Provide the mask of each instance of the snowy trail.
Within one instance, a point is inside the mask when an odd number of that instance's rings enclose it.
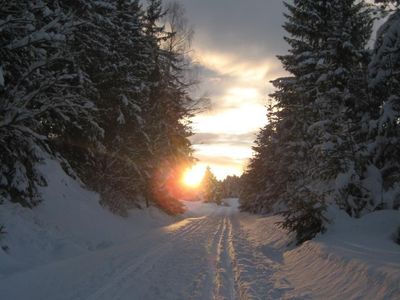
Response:
[[[237,217],[234,208],[218,208],[216,212],[202,217],[189,218],[177,223],[152,232],[126,244],[94,252],[90,254],[54,263],[10,276],[0,282],[0,299],[26,299],[26,295],[30,295],[28,299],[88,299],[92,300],[105,299],[217,299],[253,299],[246,289],[250,282],[244,282],[241,278],[240,269],[237,264],[234,238],[235,230],[231,220]],[[15,289],[16,282],[23,283],[23,289]]]
[[[291,251],[286,248],[286,234],[274,225],[277,219],[273,217],[262,218],[237,212],[236,205],[230,207],[215,207],[210,210],[201,211],[202,207],[197,208],[197,214],[190,215],[185,219],[172,225],[149,231],[129,242],[87,254],[13,274],[0,280],[0,299],[63,300],[87,299],[92,300],[151,300],[190,300],[271,299],[337,299],[337,285],[350,290],[344,299],[395,299],[400,291],[396,283],[398,277],[389,274],[384,285],[382,277],[374,283],[373,271],[364,270],[364,265],[356,264],[364,276],[370,276],[367,286],[363,286],[364,279],[359,280],[348,271],[343,277],[335,273],[354,269],[354,260],[347,266],[345,261],[332,254],[328,255],[323,248],[316,243],[307,244],[303,247]],[[315,269],[307,267],[313,264],[320,266]],[[345,286],[343,282],[351,282],[351,286]],[[322,286],[314,283],[326,281]],[[327,272],[321,272],[322,265]],[[397,269],[399,265],[395,265],[393,271]]]

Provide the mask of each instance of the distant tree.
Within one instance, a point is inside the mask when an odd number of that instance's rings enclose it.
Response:
[[[241,186],[240,181],[240,177],[234,175],[232,176],[228,176],[221,182],[222,196],[224,198],[239,198]]]
[[[215,203],[219,205],[222,203],[222,194],[221,185],[220,183],[212,172],[210,167],[207,167],[201,184],[202,194],[205,202],[211,202]]]

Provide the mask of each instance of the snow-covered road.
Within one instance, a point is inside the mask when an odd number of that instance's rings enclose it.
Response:
[[[0,281],[0,299],[91,299],[95,300],[126,299],[249,299],[257,298],[264,299],[272,297],[278,299],[280,294],[266,285],[268,278],[273,272],[275,261],[258,257],[259,253],[249,246],[240,230],[235,206],[218,208],[209,215],[190,217],[174,224],[151,232],[122,245],[112,247],[85,255],[61,261],[16,274]],[[241,269],[241,261],[246,266],[247,270]],[[22,288],[16,289],[16,285]]]
[[[372,299],[394,299],[399,291],[397,277],[380,278],[381,282],[373,282],[374,276],[373,272],[360,270],[358,274],[341,276],[334,272],[345,272],[358,266],[353,264],[348,267],[344,261],[335,261],[335,256],[327,256],[321,249],[310,244],[304,246],[307,251],[293,250],[291,254],[285,254],[287,241],[284,233],[273,224],[278,220],[274,217],[262,218],[238,213],[235,200],[231,200],[231,207],[209,207],[202,211],[203,207],[192,207],[187,218],[171,225],[150,231],[128,242],[65,260],[55,262],[11,275],[0,281],[0,299],[59,300],[63,299],[118,300],[150,300],[225,299],[361,299],[365,296],[376,296]],[[308,284],[314,280],[320,280],[321,285],[311,288]],[[306,268],[313,262],[317,262],[320,269]],[[289,264],[284,261],[295,261]]]

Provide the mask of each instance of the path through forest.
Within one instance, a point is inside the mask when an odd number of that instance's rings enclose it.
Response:
[[[373,272],[366,273],[354,263],[348,266],[342,261],[338,260],[332,255],[326,255],[321,248],[312,244],[306,245],[299,250],[294,249],[290,255],[285,255],[287,240],[286,234],[275,225],[276,217],[265,218],[239,213],[237,209],[237,200],[231,199],[228,206],[210,206],[206,209],[200,205],[190,209],[192,214],[179,222],[147,233],[124,244],[93,252],[89,254],[53,263],[15,274],[0,281],[0,299],[54,299],[127,300],[138,299],[142,300],[149,299],[183,300],[194,299],[334,299],[339,291],[347,300],[368,295],[383,296],[394,300],[398,291],[397,283],[386,279],[384,284],[378,281],[374,283]]]

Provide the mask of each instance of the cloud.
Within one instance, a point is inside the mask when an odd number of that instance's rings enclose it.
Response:
[[[256,131],[263,127],[267,121],[267,110],[262,104],[242,104],[241,106],[230,109],[222,109],[196,115],[192,120],[192,126],[195,133],[213,133],[222,135],[225,134],[244,134],[250,132]]]
[[[236,145],[251,146],[253,143],[257,135],[256,131],[250,132],[243,134],[226,134],[204,133],[199,133],[195,135],[191,138],[192,143],[196,145],[197,144],[217,144]]]
[[[200,83],[193,92],[195,97],[206,96],[211,99],[211,106],[209,110],[197,115],[193,119],[193,128],[196,133],[191,139],[195,150],[195,156],[200,159],[200,165],[210,165],[220,179],[230,174],[239,175],[243,170],[245,163],[252,155],[252,146],[257,133],[267,122],[267,112],[266,107],[268,96],[274,89],[269,81],[285,74],[276,55],[286,53],[288,47],[283,39],[284,32],[282,28],[284,7],[282,1],[248,0],[179,0],[186,8],[188,18],[195,28],[194,51],[194,59],[197,63],[198,76]]]
[[[249,59],[257,60],[280,53],[287,48],[285,43],[282,38],[284,33],[282,27],[284,20],[283,14],[284,8],[282,1],[248,0],[245,1],[241,0],[182,0],[180,1],[186,8],[188,16],[194,25],[196,30],[195,45],[196,49],[218,49],[224,52],[228,52],[240,54]]]

